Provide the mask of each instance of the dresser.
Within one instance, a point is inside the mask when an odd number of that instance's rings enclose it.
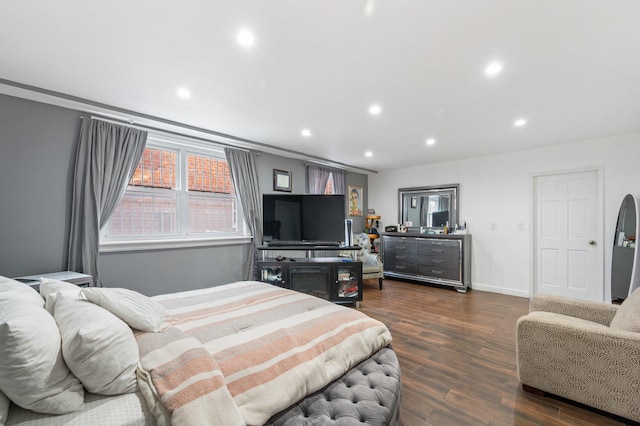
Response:
[[[429,283],[451,286],[455,287],[457,291],[465,293],[471,284],[471,235],[465,234],[460,235],[399,233],[382,233],[382,252],[384,267],[384,277],[399,278]]]

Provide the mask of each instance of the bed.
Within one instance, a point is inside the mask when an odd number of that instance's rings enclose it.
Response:
[[[20,316],[31,303],[54,318],[62,341],[59,358],[70,369],[66,377],[82,381],[80,385],[61,382],[50,387],[83,392],[80,403],[76,394],[64,402],[82,404],[68,412],[53,415],[38,413],[11,403],[5,415],[0,400],[0,424],[4,421],[6,425],[103,424],[124,425],[191,424],[252,425],[351,424],[400,425],[401,380],[398,360],[391,347],[391,334],[385,325],[352,308],[337,305],[315,297],[259,282],[245,281],[199,290],[169,294],[149,298],[124,289],[84,289],[51,280],[44,281],[38,299],[11,280],[0,278],[0,333],[12,315]],[[121,349],[111,341],[96,352],[94,347],[82,347],[82,355],[72,359],[79,332],[71,333],[68,328],[81,328],[77,316],[89,308],[93,320],[84,322],[85,329],[116,320],[127,324]],[[0,366],[0,390],[10,397],[14,391],[7,382],[11,365]],[[116,350],[122,366],[111,368],[100,356],[108,350]],[[101,337],[117,328],[115,323],[96,332]],[[18,292],[27,301],[13,302]],[[39,310],[39,325],[45,321],[45,315]]]

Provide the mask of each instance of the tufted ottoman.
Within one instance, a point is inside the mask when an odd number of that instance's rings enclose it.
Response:
[[[380,350],[350,370],[344,375],[316,393],[310,395],[287,409],[272,417],[266,424],[272,426],[327,425],[354,425],[358,424],[377,425],[400,425],[401,383],[400,367],[395,352],[388,346]]]

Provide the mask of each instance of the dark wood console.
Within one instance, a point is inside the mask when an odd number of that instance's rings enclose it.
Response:
[[[382,251],[385,277],[393,277],[451,286],[455,287],[457,291],[465,293],[471,284],[471,236],[467,234],[431,234],[397,233],[382,233]]]
[[[313,247],[307,245],[279,247],[261,246],[256,249],[256,263],[255,280],[264,282],[313,295],[337,303],[353,303],[357,305],[362,301],[362,262],[353,260],[347,257],[324,257],[315,255],[321,251],[325,253],[330,252],[347,251],[359,250],[360,246],[344,247],[327,247],[323,246]],[[273,256],[277,253],[284,253],[285,257],[281,255]]]

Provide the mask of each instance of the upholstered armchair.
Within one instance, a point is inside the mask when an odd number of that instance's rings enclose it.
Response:
[[[544,295],[534,296],[530,302],[530,312],[517,321],[517,375],[525,390],[541,394],[548,392],[640,423],[640,292],[636,291],[620,305],[575,300],[554,296]]]
[[[362,248],[355,254],[355,260],[359,260],[362,261],[363,275],[363,280],[377,278],[378,280],[379,289],[382,290],[383,280],[383,264],[378,255],[371,253],[371,241],[367,233],[361,233],[355,237],[355,244]]]

